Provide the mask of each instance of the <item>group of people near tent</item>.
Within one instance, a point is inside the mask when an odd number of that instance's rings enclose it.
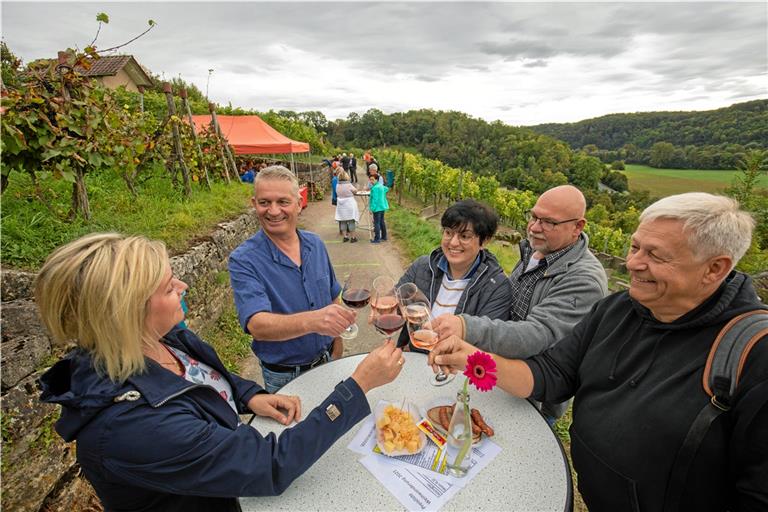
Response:
[[[377,244],[388,240],[385,214],[389,207],[387,196],[389,189],[384,183],[377,171],[377,164],[367,165],[367,181],[364,187],[360,189],[356,185],[357,181],[352,181],[351,176],[356,176],[356,160],[352,153],[349,159],[344,152],[338,160],[328,161],[331,174],[331,204],[336,206],[335,219],[339,224],[339,234],[343,242],[357,243],[356,228],[360,221],[360,211],[356,197],[359,192],[365,191],[365,200],[372,217],[373,226],[371,243]],[[376,162],[370,157],[371,162]]]

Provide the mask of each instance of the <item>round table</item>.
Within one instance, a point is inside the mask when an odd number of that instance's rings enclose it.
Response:
[[[507,511],[563,511],[572,509],[572,488],[569,467],[560,443],[536,408],[526,400],[516,398],[497,388],[484,394],[470,387],[471,406],[479,409],[496,431],[492,441],[503,449],[472,481],[440,510]],[[402,506],[358,460],[362,456],[346,448],[359,428],[359,424],[341,438],[303,475],[293,482],[282,495],[274,497],[253,497],[240,499],[244,511],[269,510],[403,510]],[[428,383],[433,371],[426,365],[426,356],[419,353],[404,353],[405,363],[401,374],[390,384],[375,389],[366,394],[372,410],[380,400],[401,401],[404,397],[423,408],[436,399],[453,400],[464,379],[460,375],[451,383],[437,388]],[[304,416],[320,404],[339,382],[350,376],[366,353],[340,359],[320,366],[301,375],[281,389],[281,393],[297,395],[301,398]],[[279,435],[285,427],[270,419],[258,417],[251,424],[263,434],[274,432]]]

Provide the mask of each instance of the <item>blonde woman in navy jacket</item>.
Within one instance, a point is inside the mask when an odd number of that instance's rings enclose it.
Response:
[[[116,234],[92,234],[65,245],[50,255],[37,276],[35,295],[42,318],[52,336],[59,341],[75,340],[79,347],[56,364],[41,379],[42,401],[61,404],[62,412],[55,429],[67,441],[77,441],[77,459],[106,510],[217,511],[239,510],[238,496],[278,495],[308,468],[339,438],[371,412],[364,393],[395,379],[403,362],[401,352],[390,342],[374,350],[358,366],[351,377],[339,383],[322,404],[303,418],[299,397],[266,393],[259,385],[228,372],[213,349],[190,331],[176,327],[184,317],[180,298],[187,285],[173,276],[164,245],[141,237],[126,237]],[[264,435],[240,421],[239,414],[250,413],[272,417],[283,424],[300,422],[277,438],[272,434]],[[333,419],[324,410],[333,404],[341,414]]]

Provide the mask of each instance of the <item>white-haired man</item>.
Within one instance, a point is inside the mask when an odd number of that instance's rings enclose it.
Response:
[[[337,304],[341,289],[322,240],[315,234],[297,229],[298,216],[301,211],[297,180],[291,171],[282,166],[272,166],[264,169],[255,177],[252,203],[260,222],[261,229],[232,252],[229,259],[230,278],[240,322],[243,329],[253,337],[252,349],[260,361],[266,390],[273,393],[303,372],[342,354],[343,346],[339,334],[355,320],[356,313]]]
[[[768,510],[768,336],[759,336],[742,368],[741,379],[728,411],[717,418],[710,426],[682,478],[673,478],[690,427],[710,399],[703,389],[703,372],[711,345],[724,325],[743,312],[768,308],[759,301],[749,277],[732,269],[749,247],[754,220],[731,199],[704,193],[688,193],[661,199],[643,211],[626,260],[631,277],[630,290],[601,299],[569,335],[542,354],[522,361],[496,357],[500,387],[513,395],[549,401],[574,397],[571,452],[581,492],[591,512],[626,510],[689,510],[693,511]],[[438,345],[430,355],[430,363],[463,368],[467,355],[476,349],[454,336]]]

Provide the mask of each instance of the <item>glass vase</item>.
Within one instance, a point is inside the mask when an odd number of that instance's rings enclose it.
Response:
[[[448,429],[448,443],[453,449],[454,455],[449,453],[447,468],[449,473],[454,476],[461,477],[465,477],[470,468],[471,464],[472,427],[471,424],[471,413],[469,405],[469,393],[465,390],[457,392],[456,402]]]

